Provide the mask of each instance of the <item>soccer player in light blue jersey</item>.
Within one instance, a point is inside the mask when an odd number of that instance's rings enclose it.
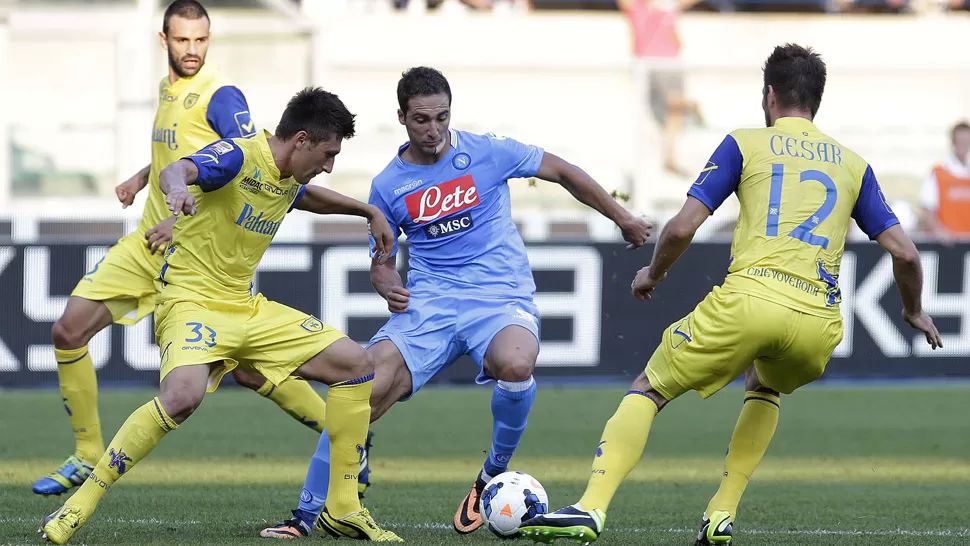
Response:
[[[540,148],[493,135],[482,135],[449,129],[452,95],[447,79],[433,68],[421,67],[406,70],[398,84],[399,122],[406,127],[409,139],[373,182],[369,203],[381,209],[395,232],[404,232],[410,245],[408,284],[403,283],[395,264],[396,244],[385,263],[373,256],[371,279],[378,292],[387,300],[392,316],[371,340],[368,350],[376,363],[376,380],[371,400],[373,421],[399,400],[405,400],[462,355],[469,355],[480,368],[477,383],[497,382],[492,396],[493,434],[487,458],[452,522],[457,533],[469,534],[483,525],[477,502],[485,484],[493,477],[505,471],[525,429],[537,388],[532,376],[539,350],[539,313],[533,301],[535,286],[524,243],[511,216],[509,179],[533,177],[560,184],[577,199],[615,222],[632,249],[645,244],[653,227],[645,220],[631,215],[583,170]],[[308,535],[327,491],[329,445],[323,435],[312,460],[298,510],[294,511],[294,518],[260,532],[263,537],[291,538]]]

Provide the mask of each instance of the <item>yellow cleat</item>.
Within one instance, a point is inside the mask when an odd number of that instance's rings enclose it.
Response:
[[[404,540],[394,533],[380,528],[374,520],[366,508],[340,519],[335,519],[330,515],[325,507],[316,520],[315,527],[324,531],[334,538],[342,537],[361,540],[379,542],[404,542]]]
[[[83,515],[80,507],[65,505],[45,518],[39,531],[43,538],[55,544],[62,545],[67,543],[70,539],[87,521],[87,516]]]

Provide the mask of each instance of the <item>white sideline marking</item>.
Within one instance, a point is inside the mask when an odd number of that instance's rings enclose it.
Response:
[[[748,535],[783,536],[904,536],[927,537],[970,537],[970,529],[948,530],[941,531],[896,529],[892,530],[865,530],[805,529],[801,530],[779,529],[752,529],[744,528],[739,530],[739,536]],[[153,518],[138,519],[116,518],[98,518],[99,522],[106,524],[183,526],[200,525],[204,523],[196,520],[161,520]],[[697,529],[689,528],[636,528],[623,527],[619,528],[607,528],[607,532],[626,534],[658,533],[673,534],[696,534]],[[385,523],[386,527],[397,529],[426,530],[452,530],[451,524],[431,523],[413,524]],[[39,525],[42,517],[35,518],[15,517],[13,518],[0,518],[0,524],[13,523]],[[266,520],[242,522],[243,524],[257,526],[274,524],[279,522]]]

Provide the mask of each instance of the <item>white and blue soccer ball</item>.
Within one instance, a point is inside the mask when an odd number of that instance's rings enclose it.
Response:
[[[517,537],[519,526],[524,522],[540,514],[548,513],[548,498],[545,489],[535,478],[523,472],[509,471],[494,477],[486,486],[480,498],[480,511],[490,531],[501,538]]]

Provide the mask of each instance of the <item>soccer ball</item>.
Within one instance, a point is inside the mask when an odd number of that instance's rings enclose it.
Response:
[[[548,498],[545,489],[535,478],[522,472],[510,471],[496,476],[486,485],[480,498],[480,512],[486,520],[489,531],[502,538],[510,538],[518,536],[519,526],[524,522],[540,514],[548,513]]]

